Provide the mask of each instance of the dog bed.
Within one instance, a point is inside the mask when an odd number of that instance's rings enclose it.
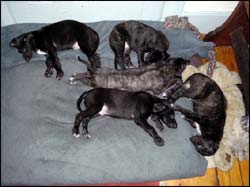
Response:
[[[249,159],[249,132],[243,128],[241,120],[242,116],[246,116],[245,109],[242,94],[236,84],[242,84],[241,79],[238,73],[233,71],[229,71],[227,67],[220,62],[219,61],[215,61],[214,69],[211,78],[216,82],[223,92],[227,100],[227,108],[226,115],[227,113],[223,135],[219,148],[215,155],[205,157],[208,161],[208,168],[212,168],[216,167],[224,171],[230,170],[233,166],[234,161],[233,156],[235,155],[240,161],[242,160]],[[207,75],[207,71],[209,66],[208,62],[198,68],[188,65],[182,74],[183,82],[190,76],[195,73],[201,73]]]
[[[1,116],[1,185],[43,185],[72,184],[85,184],[157,181],[171,179],[184,178],[204,175],[207,167],[207,160],[196,151],[189,138],[198,132],[180,117],[180,113],[176,112],[175,116],[178,124],[178,129],[170,129],[166,127],[164,131],[158,133],[165,141],[165,147],[156,146],[151,137],[131,121],[106,117],[100,117],[92,120],[89,125],[89,131],[92,136],[90,140],[81,136],[79,139],[74,138],[71,133],[75,116],[77,112],[76,101],[80,94],[91,88],[82,84],[70,85],[68,79],[73,72],[81,72],[86,71],[86,67],[76,59],[78,55],[86,59],[85,55],[79,51],[70,50],[58,53],[65,74],[61,81],[55,79],[55,71],[51,78],[44,78],[45,64],[45,57],[34,54],[31,62],[25,62],[22,55],[8,45],[11,39],[22,33],[37,29],[47,24],[26,23],[28,24],[18,24],[2,27],[1,38]],[[212,48],[214,44],[210,42],[201,42],[191,31],[178,29],[170,31],[164,30],[163,22],[145,21],[143,22],[165,33],[170,42],[170,48],[168,52],[173,56],[189,58],[195,54],[206,57],[208,50]],[[108,39],[110,31],[120,21],[104,21],[87,24],[97,31],[100,37],[98,52],[101,56],[102,66],[113,68],[114,56],[109,46]],[[187,108],[192,108],[192,102],[185,98],[180,98],[177,103]],[[131,58],[135,65],[137,60],[135,53],[132,53]]]

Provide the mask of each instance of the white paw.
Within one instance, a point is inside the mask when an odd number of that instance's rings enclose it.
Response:
[[[75,134],[74,132],[73,136],[76,138],[79,138],[80,136],[80,134]]]
[[[91,137],[91,136],[92,135],[88,134],[83,135],[88,139],[92,138]]]
[[[71,86],[72,85],[75,85],[76,83],[77,82],[70,81]]]
[[[74,81],[74,77],[70,76],[69,80],[72,81]]]
[[[74,78],[74,77],[71,76],[69,79],[69,81],[71,85],[75,85],[76,83],[76,82]]]

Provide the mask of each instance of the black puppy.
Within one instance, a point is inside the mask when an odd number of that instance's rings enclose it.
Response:
[[[203,155],[208,156],[215,154],[218,148],[223,135],[223,131],[225,123],[227,103],[226,99],[223,94],[223,93],[215,81],[204,75],[200,73],[197,73],[190,76],[179,89],[172,94],[169,99],[169,102],[174,103],[178,98],[183,97],[191,98],[193,101],[193,112],[183,108],[180,106],[172,104],[174,110],[179,111],[184,114],[186,120],[190,122],[193,127],[197,125],[200,130],[201,135],[197,135],[190,138],[191,142],[194,144],[197,151]]]
[[[72,130],[73,136],[78,137],[80,136],[79,131],[79,126],[82,121],[83,134],[89,138],[90,138],[87,127],[88,127],[88,122],[93,118],[101,115],[105,115],[119,118],[128,119],[134,120],[137,125],[141,127],[153,138],[156,145],[160,146],[164,146],[164,140],[159,136],[155,130],[147,121],[148,117],[152,116],[152,120],[156,122],[157,126],[160,130],[163,130],[163,127],[159,118],[158,113],[162,111],[154,111],[154,104],[163,104],[161,99],[146,92],[131,92],[123,90],[116,89],[100,88],[96,88],[85,92],[81,95],[77,101],[77,107],[80,112],[76,116],[74,126]],[[80,106],[83,99],[86,109],[83,111]]]
[[[17,48],[18,52],[23,54],[23,58],[27,61],[31,60],[32,56],[32,52],[37,52],[35,53],[46,55],[47,58],[46,61],[47,68],[45,72],[45,77],[50,77],[53,73],[53,68],[56,68],[57,74],[56,76],[59,80],[64,75],[57,53],[59,51],[69,49],[81,49],[82,52],[86,54],[88,58],[91,63],[92,69],[95,70],[101,66],[99,55],[95,53],[99,44],[99,37],[96,31],[84,24],[73,20],[65,20],[63,21],[57,22],[41,28],[41,29],[25,33],[15,38],[13,38],[9,45],[13,47]]]
[[[158,31],[153,28],[142,23],[137,21],[127,21],[119,24],[114,27],[109,37],[109,44],[115,55],[114,65],[116,70],[118,64],[122,69],[126,69],[125,65],[128,67],[133,65],[130,59],[130,55],[131,49],[137,53],[138,63],[139,67],[148,63],[157,62],[165,59],[169,57],[167,51],[169,47],[169,42],[165,36],[161,31]]]

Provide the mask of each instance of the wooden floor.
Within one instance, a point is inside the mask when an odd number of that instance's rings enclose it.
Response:
[[[224,172],[219,169],[215,168],[211,168],[207,170],[205,176],[185,179],[175,180],[161,181],[160,184],[162,186],[249,186],[249,160],[247,160],[240,162],[235,158],[234,160],[234,164],[233,168],[229,171],[228,172]],[[234,71],[238,72],[237,64],[236,63],[235,58],[232,47],[217,47],[215,48],[216,54],[216,60],[226,65],[230,71]]]

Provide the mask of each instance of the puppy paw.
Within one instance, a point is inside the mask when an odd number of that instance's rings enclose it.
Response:
[[[92,136],[88,133],[89,134],[85,134],[84,137],[88,139],[92,138],[90,137]]]
[[[74,74],[70,76],[69,81],[71,85],[75,85],[76,83],[74,76]]]
[[[159,123],[157,123],[156,127],[161,131],[165,130],[164,129],[164,128],[163,124]]]
[[[73,135],[75,138],[79,138],[80,136],[80,134],[73,133]]]
[[[191,137],[190,140],[193,144],[197,145],[201,145],[202,143],[202,137],[198,135]]]
[[[62,72],[57,72],[56,79],[59,80],[64,76],[64,73]]]
[[[75,138],[79,138],[80,136],[79,129],[78,129],[74,127],[72,130],[72,134]]]
[[[47,69],[44,74],[45,77],[48,78],[52,76],[53,72],[53,70],[51,69]]]
[[[158,146],[164,146],[164,140],[160,137],[158,137],[154,139],[155,144]]]
[[[166,125],[170,128],[175,128],[173,129],[177,128],[177,123],[175,122],[168,122]]]

